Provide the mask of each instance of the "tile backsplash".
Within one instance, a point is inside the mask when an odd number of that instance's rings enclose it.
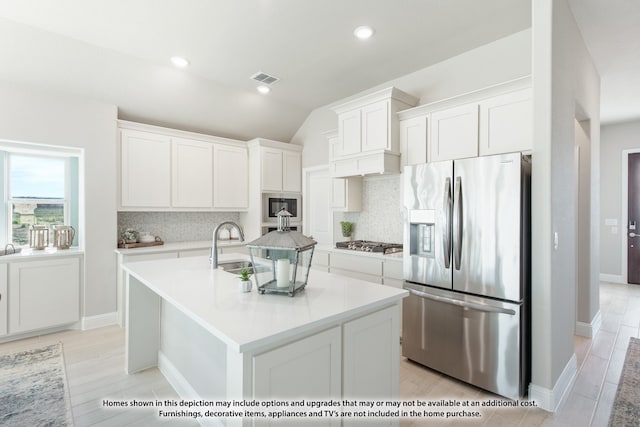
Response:
[[[187,241],[193,241],[210,240],[214,229],[218,223],[229,220],[239,223],[239,213],[235,212],[118,212],[118,240],[125,229],[133,229],[140,232],[148,232],[163,239],[167,243]]]
[[[402,243],[403,239],[402,179],[401,174],[377,177],[367,177],[363,178],[362,199],[362,212],[347,212],[334,215],[334,241],[340,241],[349,240],[341,235],[340,221],[345,220],[354,223],[352,240],[364,240],[379,241],[389,243]]]

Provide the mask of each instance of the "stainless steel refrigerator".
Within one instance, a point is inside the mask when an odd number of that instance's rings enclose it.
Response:
[[[456,378],[503,396],[514,399],[524,396],[530,379],[530,336],[529,313],[530,285],[530,158],[519,153],[499,155],[407,166],[404,171],[404,286],[411,294],[403,303],[403,355],[412,360]]]

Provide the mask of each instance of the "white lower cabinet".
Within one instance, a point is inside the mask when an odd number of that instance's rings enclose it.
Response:
[[[396,305],[352,321],[345,323],[343,331],[344,352],[343,365],[343,394],[345,399],[354,399],[373,398],[381,400],[392,400],[397,398],[399,385],[397,379],[399,375],[400,350],[399,341],[399,307]],[[386,347],[380,344],[387,343]]]
[[[254,385],[254,397],[258,399],[292,399],[311,398],[340,400],[341,396],[341,334],[340,327],[336,327],[301,339],[253,357]]]
[[[13,334],[72,323],[78,321],[80,317],[80,272],[79,259],[75,257],[39,261],[14,262],[9,265],[9,333]]]
[[[8,332],[8,297],[7,268],[7,264],[0,264],[0,336],[5,336]]]

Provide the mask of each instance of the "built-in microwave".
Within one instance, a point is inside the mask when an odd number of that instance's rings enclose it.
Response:
[[[263,196],[263,222],[267,223],[271,222],[273,223],[277,222],[277,213],[283,208],[287,210],[292,215],[291,222],[301,222],[302,219],[301,198],[300,194],[271,194],[265,193]]]

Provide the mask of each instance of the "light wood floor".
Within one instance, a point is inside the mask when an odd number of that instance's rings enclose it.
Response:
[[[124,370],[124,330],[115,326],[86,331],[68,331],[1,344],[0,353],[11,352],[62,341],[75,425],[80,426],[105,426],[198,425],[192,420],[157,419],[152,411],[143,409],[129,410],[102,408],[102,399],[178,399],[177,395],[157,369],[151,369],[135,375],[125,375]],[[539,409],[481,409],[482,417],[474,421],[465,420],[465,425],[492,426],[606,426],[630,336],[640,337],[640,286],[629,286],[603,283],[601,287],[602,328],[593,339],[575,337],[575,348],[578,361],[578,373],[574,386],[557,412],[552,414]],[[449,378],[406,360],[401,360],[401,399],[437,400],[442,399],[475,400],[496,397],[481,390]],[[400,427],[452,425],[451,421],[403,419]]]

